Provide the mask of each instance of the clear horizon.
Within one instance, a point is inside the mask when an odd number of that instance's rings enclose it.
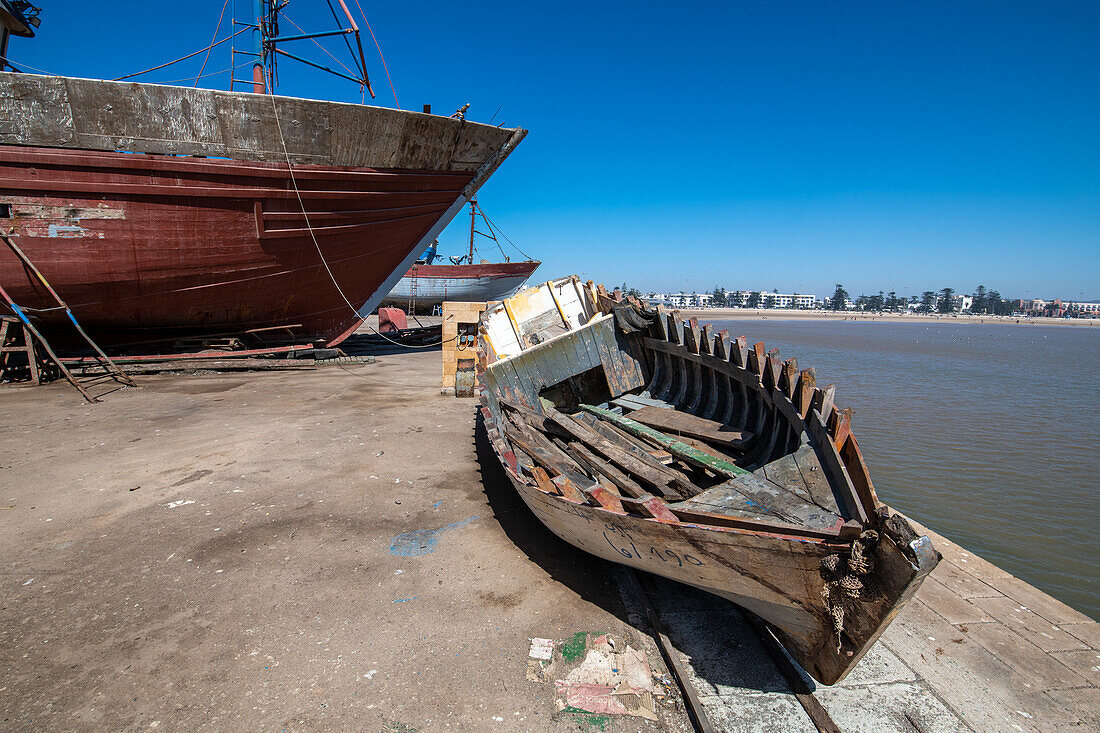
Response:
[[[748,284],[825,295],[840,281],[850,293],[914,293],[948,286],[969,294],[979,283],[1013,298],[1100,300],[1100,83],[1099,4],[1071,1],[1047,6],[938,2],[899,6],[867,2],[693,3],[670,12],[658,3],[565,4],[548,7],[492,2],[469,7],[446,3],[363,5],[393,81],[394,95],[369,32],[363,39],[377,104],[418,110],[426,103],[445,116],[470,101],[469,119],[529,128],[529,136],[478,195],[484,210],[524,251],[543,261],[536,280],[570,274],[645,290],[702,291]],[[37,39],[12,38],[8,51],[15,65],[62,75],[115,78],[183,56],[211,43],[222,2],[133,4],[121,13],[94,12],[85,2],[45,0]],[[357,86],[284,59],[280,66],[280,94],[359,102]],[[329,30],[334,24],[324,1],[296,0],[285,9],[290,20],[308,30]],[[203,55],[138,78],[142,81],[185,84],[201,67]],[[214,50],[199,85],[228,89],[228,43]],[[460,215],[439,240],[443,255],[464,252],[469,220]],[[297,53],[336,65],[308,41]],[[325,46],[348,64],[341,40],[327,39]],[[493,242],[481,242],[481,257],[501,257]],[[229,6],[243,19],[251,1],[231,0]]]

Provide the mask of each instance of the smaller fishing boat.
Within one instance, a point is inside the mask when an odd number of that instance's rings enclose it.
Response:
[[[475,199],[469,202],[470,216],[469,252],[459,257],[449,257],[449,263],[436,263],[440,258],[436,252],[437,243],[433,242],[424,255],[413,264],[388,295],[384,302],[414,312],[419,308],[431,308],[445,301],[474,302],[489,302],[501,300],[518,292],[541,263],[531,259],[513,262],[505,256],[505,262],[493,262],[483,259],[475,263],[475,236],[479,234],[499,244],[496,229],[484,214]],[[490,234],[476,231],[476,217],[481,215]]]
[[[941,558],[927,537],[917,536],[905,518],[888,510],[878,499],[846,410],[836,406],[834,386],[817,387],[815,373],[774,351],[662,309],[650,310],[637,301],[570,276],[519,293],[485,312],[481,324],[479,380],[486,432],[513,486],[537,518],[561,539],[596,556],[689,584],[735,602],[766,621],[797,662],[818,681],[832,685],[851,671]]]

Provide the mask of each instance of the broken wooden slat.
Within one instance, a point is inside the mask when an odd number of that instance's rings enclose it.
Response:
[[[582,404],[581,408],[613,423],[630,433],[657,442],[674,455],[701,467],[709,469],[726,476],[735,477],[750,473],[732,463],[711,456],[683,442],[654,429],[635,421],[596,407]]]
[[[627,514],[619,498],[602,486],[597,484],[591,487],[583,488],[582,491],[589,496],[605,509],[620,514]]]
[[[856,438],[854,434],[849,431],[848,437],[840,453],[857,494],[864,505],[872,513],[880,504]]]
[[[657,408],[647,407],[632,412],[629,418],[648,426],[672,434],[685,435],[736,448],[741,446],[752,437],[751,433],[734,429],[715,420],[710,420],[676,410],[664,410]]]
[[[650,495],[636,498],[619,497],[623,506],[645,517],[651,518],[664,523],[679,523],[679,519],[670,511],[669,506],[663,499]]]
[[[545,470],[540,466],[534,466],[531,470],[531,474],[540,489],[549,494],[559,495],[563,493],[558,486],[554,484]]]
[[[828,422],[829,432],[838,451],[842,449],[850,433],[851,408],[838,409],[834,407],[833,416]]]
[[[565,474],[560,474],[551,480],[565,498],[580,504],[588,504],[588,498],[572,480]]]
[[[648,464],[642,459],[634,455],[626,449],[614,444],[602,436],[595,433],[582,423],[550,407],[546,409],[545,419],[567,432],[572,439],[579,441],[603,454],[611,462],[655,487],[657,491],[671,498],[682,498],[680,491],[670,488],[670,484],[684,483],[682,478],[663,466],[658,467]]]
[[[822,417],[823,421],[827,424],[832,414],[834,407],[834,401],[836,390],[835,384],[831,384],[822,389],[815,389],[813,398],[812,409],[817,410]]]
[[[576,461],[587,468],[597,481],[601,481],[601,477],[612,485],[607,488],[615,488],[619,494],[626,496],[637,497],[648,494],[638,483],[617,468],[595,454],[578,441],[572,441],[568,446]]]
[[[804,421],[810,409],[811,409],[816,386],[816,374],[812,367],[801,372],[796,389],[794,403]]]
[[[613,425],[602,421],[595,416],[588,413],[577,413],[571,417],[582,422],[604,438],[627,451],[645,463],[660,471],[671,472],[670,476],[678,471],[669,467],[667,462],[672,460],[671,454],[641,441],[625,433]],[[690,480],[685,475],[684,480]]]

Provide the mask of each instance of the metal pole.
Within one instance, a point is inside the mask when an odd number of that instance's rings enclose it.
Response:
[[[267,0],[253,0],[253,20],[257,26],[252,30],[253,50],[255,57],[253,68],[253,92],[259,94],[265,93],[265,80],[263,36],[262,26],[266,15]]]
[[[473,260],[474,254],[474,242],[476,219],[476,209],[477,205],[476,198],[470,200],[470,212],[471,220],[469,240],[469,247],[468,264],[474,264]]]

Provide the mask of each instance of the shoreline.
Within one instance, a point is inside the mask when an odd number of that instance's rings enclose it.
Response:
[[[1000,325],[1036,325],[1090,327],[1100,326],[1100,318],[1069,319],[1045,317],[1025,317],[955,314],[912,314],[812,311],[788,309],[708,308],[704,309],[681,309],[680,314],[685,317],[694,317],[704,320],[775,320],[798,321],[826,321],[830,322],[853,321],[902,323],[969,323],[977,325],[993,324]]]

